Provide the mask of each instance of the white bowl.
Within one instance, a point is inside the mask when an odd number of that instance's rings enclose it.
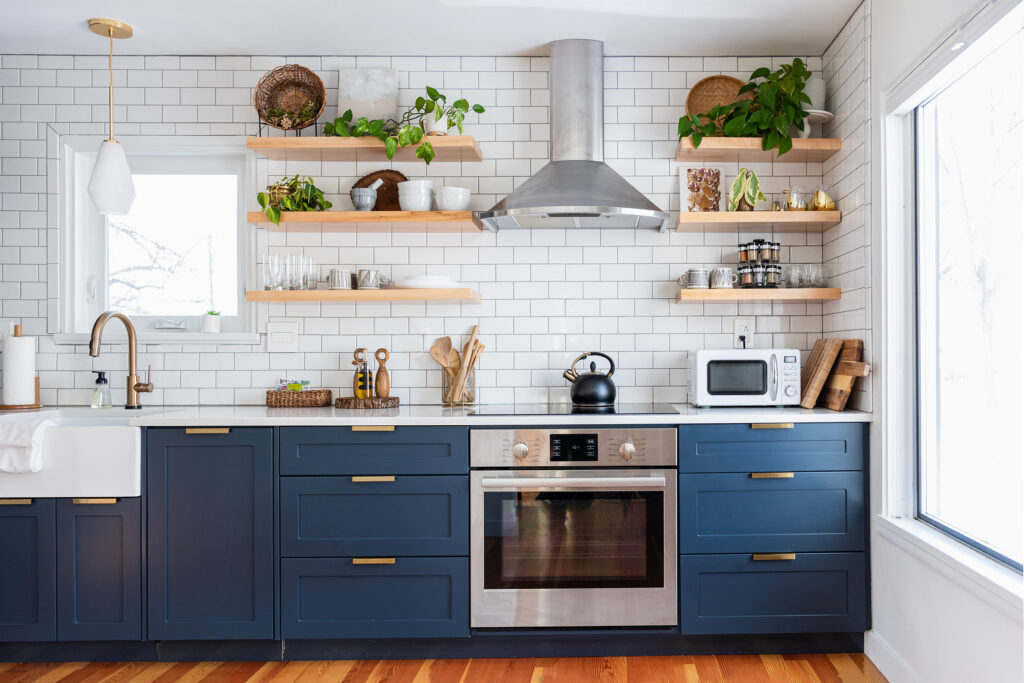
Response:
[[[434,185],[433,181],[429,180],[415,180],[413,181],[407,181],[398,183],[397,186],[400,192],[404,190],[426,190],[433,191]]]
[[[400,194],[399,199],[400,208],[404,211],[428,211],[432,209],[433,203],[431,195],[427,194],[422,196],[410,196]]]
[[[447,211],[464,211],[469,209],[471,200],[471,193],[469,189],[455,186],[444,186],[438,191],[437,198],[437,203],[440,210]]]

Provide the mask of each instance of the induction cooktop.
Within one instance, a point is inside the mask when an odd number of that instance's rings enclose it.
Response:
[[[476,406],[470,414],[479,416],[532,415],[577,415],[600,414],[639,415],[678,414],[678,411],[669,404],[661,403],[618,403],[611,406],[580,406],[567,403],[548,403],[544,404],[485,404]]]

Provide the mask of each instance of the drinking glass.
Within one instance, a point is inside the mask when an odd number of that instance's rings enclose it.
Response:
[[[311,257],[304,257],[304,275],[305,273],[304,289],[312,290],[317,288],[318,276],[318,270],[314,258],[310,256]]]
[[[807,270],[807,287],[819,288],[825,286],[825,278],[823,265],[818,264],[806,266]]]
[[[282,268],[280,256],[277,254],[273,254],[270,258],[270,269],[272,288],[275,290],[280,290],[284,289],[282,281]]]

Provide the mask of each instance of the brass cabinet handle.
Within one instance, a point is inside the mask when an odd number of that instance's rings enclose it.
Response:
[[[396,562],[396,558],[392,557],[388,558],[375,558],[368,557],[364,558],[352,558],[352,565],[394,565]]]
[[[752,555],[752,560],[757,561],[791,561],[796,559],[796,553],[756,553]]]
[[[230,428],[214,427],[191,427],[184,430],[187,435],[198,435],[221,434],[230,434]]]
[[[396,429],[394,425],[353,425],[350,429],[354,432],[392,432]]]
[[[0,499],[0,505],[30,505],[33,503],[33,499],[29,498],[10,498],[8,499]]]
[[[118,499],[116,498],[73,498],[71,502],[75,505],[87,504],[96,505],[107,505],[116,504]]]
[[[755,479],[790,479],[795,477],[795,472],[755,472],[750,474],[750,478]]]
[[[396,475],[381,475],[379,476],[352,476],[351,481],[355,483],[391,482],[396,482]]]
[[[750,425],[751,429],[792,429],[795,427],[794,423],[754,423]]]

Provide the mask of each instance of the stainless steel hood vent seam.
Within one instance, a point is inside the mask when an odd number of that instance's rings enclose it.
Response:
[[[551,43],[550,89],[551,93],[551,161],[488,211],[473,212],[474,223],[492,230],[524,228],[613,228],[665,230],[669,227],[670,217],[605,163],[603,153],[603,42],[590,40],[562,40]]]

